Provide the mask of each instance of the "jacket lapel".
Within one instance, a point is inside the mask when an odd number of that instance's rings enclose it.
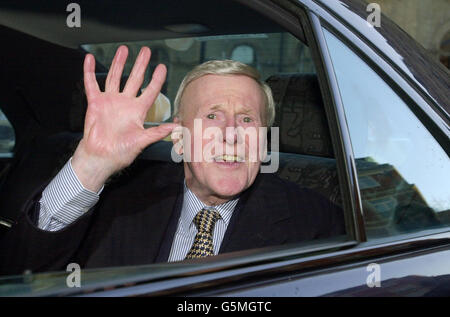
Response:
[[[285,242],[288,238],[285,221],[291,217],[286,192],[276,187],[278,183],[271,181],[271,175],[259,174],[251,188],[243,193],[235,210],[229,224],[221,246],[220,253],[256,248],[274,245],[279,245]]]
[[[183,195],[182,184],[173,183],[163,188],[160,195],[165,198],[160,200],[154,205],[147,207],[146,212],[146,221],[149,225],[146,239],[150,242],[147,256],[149,260],[144,260],[146,264],[159,261],[166,261],[170,251],[172,241],[176,230],[177,220],[179,217],[181,211]]]

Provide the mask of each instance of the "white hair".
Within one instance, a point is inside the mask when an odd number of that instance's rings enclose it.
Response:
[[[244,75],[250,77],[258,83],[263,93],[265,101],[266,116],[265,117],[268,128],[273,124],[275,117],[275,105],[271,89],[265,82],[261,80],[259,72],[251,66],[232,60],[211,60],[213,61],[208,61],[197,66],[186,75],[180,85],[174,101],[174,116],[179,116],[179,114],[182,96],[189,83],[205,75],[211,74],[214,75]]]

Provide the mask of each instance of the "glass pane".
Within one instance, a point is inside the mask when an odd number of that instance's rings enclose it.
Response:
[[[11,153],[14,147],[15,143],[15,135],[14,130],[9,121],[2,111],[0,109],[0,156]]]
[[[250,65],[254,63],[254,50],[251,46],[247,45],[238,45],[233,51],[231,57],[231,59],[239,61],[243,63],[248,64]]]
[[[450,224],[450,161],[448,156],[438,143],[405,103],[382,78],[377,75],[371,68],[344,44],[328,31],[324,30],[344,106],[355,157],[365,217],[369,238],[416,231]]]
[[[145,75],[143,87],[147,85],[155,67],[160,63],[166,64],[168,71],[166,81],[161,92],[167,97],[165,101],[173,108],[173,102],[179,86],[186,73],[199,64],[208,60],[221,59],[234,59],[251,65],[261,73],[262,78],[266,79],[274,74],[287,73],[315,73],[313,62],[308,47],[288,32],[277,32],[275,33],[240,34],[154,40],[135,42],[92,44],[83,45],[82,48],[94,55],[99,63],[109,68],[117,48],[124,43],[129,49],[129,54],[124,70],[124,76],[128,76],[131,70],[136,57],[141,47],[145,45],[151,48],[152,54],[150,66]],[[158,121],[165,121],[170,119],[166,116],[160,116]],[[147,121],[152,121],[149,115]]]
[[[274,171],[278,177],[298,185],[312,190],[331,202],[341,211],[342,201],[337,174],[336,163],[319,85],[314,64],[309,47],[287,32],[237,34],[158,40],[151,40],[138,42],[89,44],[81,46],[94,55],[98,62],[108,68],[119,45],[125,44],[130,50],[124,73],[126,77],[131,70],[136,56],[142,46],[149,46],[152,50],[151,66],[146,75],[147,81],[157,63],[164,63],[168,70],[166,82],[162,92],[172,104],[178,88],[185,74],[200,63],[210,60],[221,59],[231,59],[246,63],[257,69],[267,84],[271,87],[276,105],[276,114],[273,126],[279,129],[276,137],[267,143],[270,150],[277,154],[279,161],[272,160],[269,164],[276,166]],[[276,148],[272,148],[273,143],[277,143]]]

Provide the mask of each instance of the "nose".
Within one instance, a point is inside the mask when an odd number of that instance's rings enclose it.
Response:
[[[224,136],[225,140],[224,141],[229,144],[232,145],[236,143],[237,141],[237,127],[236,122],[234,118],[230,117],[231,118],[227,118],[226,126]]]
[[[235,144],[237,141],[237,132],[235,127],[230,127],[229,125],[226,129],[225,136],[225,142],[231,145]]]

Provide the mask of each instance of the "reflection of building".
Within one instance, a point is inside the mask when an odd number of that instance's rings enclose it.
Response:
[[[379,164],[375,162],[370,158],[356,159],[360,190],[362,195],[365,222],[370,235],[385,235],[428,228],[439,225],[439,223],[445,223],[449,220],[444,218],[450,216],[450,210],[437,213],[427,205],[418,188],[413,184],[409,184],[405,180],[393,166],[389,164]]]
[[[364,0],[369,3],[379,3],[382,13],[390,18],[415,39],[434,56],[449,68],[450,50],[450,0],[445,0]]]

